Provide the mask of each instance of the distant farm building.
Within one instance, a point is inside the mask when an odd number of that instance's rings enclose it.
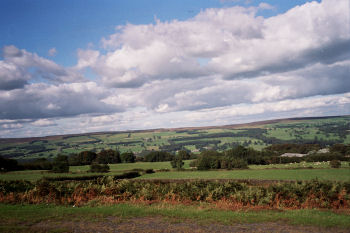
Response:
[[[280,156],[282,157],[302,157],[306,156],[306,154],[294,153],[285,153]]]

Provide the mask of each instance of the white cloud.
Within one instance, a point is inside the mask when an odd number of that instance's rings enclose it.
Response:
[[[206,109],[188,114],[184,117],[191,121],[201,120],[208,121],[211,119],[216,119],[218,118],[223,120],[227,118],[233,119],[238,116],[242,116],[262,114],[274,112],[279,112],[277,113],[285,112],[305,110],[309,110],[321,108],[327,108],[331,106],[341,106],[343,105],[350,106],[350,93],[345,94],[347,95],[341,96],[319,96],[307,98],[297,99],[290,99],[281,101],[273,102],[269,102],[253,104],[247,104],[233,105],[229,107],[217,108]]]
[[[332,0],[325,0],[320,3],[310,2],[273,17],[265,18],[256,14],[260,10],[272,10],[273,6],[263,2],[257,7],[236,7],[217,9],[205,9],[193,18],[183,21],[174,20],[165,23],[157,19],[154,24],[144,25],[119,25],[115,33],[101,40],[102,47],[99,51],[91,46],[87,50],[77,49],[78,61],[75,67],[63,67],[50,60],[14,46],[5,46],[0,66],[0,123],[2,128],[17,134],[35,133],[39,126],[41,127],[37,134],[82,132],[223,124],[270,118],[310,115],[325,115],[350,114],[350,81],[349,77],[350,56],[348,52],[350,45],[350,25],[348,0],[339,0],[336,5]],[[83,77],[83,73],[91,70],[97,76],[89,80]]]
[[[9,124],[4,124],[3,123],[2,128],[7,129],[18,129],[23,127],[23,125],[19,123],[11,123]]]
[[[265,19],[255,15],[258,8],[250,7],[236,7],[220,9],[206,9],[193,18],[186,21],[161,22],[157,20],[155,24],[145,25],[135,25],[129,24],[117,27],[117,32],[106,39],[101,40],[107,50],[107,54],[99,56],[92,56],[88,63],[102,79],[107,86],[120,87],[137,87],[155,80],[160,80],[184,78],[196,78],[215,74],[220,75],[226,79],[235,79],[245,77],[251,77],[296,70],[317,63],[332,63],[341,59],[349,59],[350,55],[345,52],[350,45],[349,17],[350,13],[347,0],[341,0],[334,4],[329,0],[325,0],[321,3],[311,2],[294,8],[285,13]],[[258,6],[262,9],[270,9],[273,7],[266,3],[262,3]],[[86,63],[86,59],[82,57],[77,64]],[[200,63],[203,58],[208,62],[204,65]]]
[[[32,126],[45,127],[50,126],[54,126],[57,124],[53,121],[48,119],[40,119],[38,120],[37,120],[30,124],[34,125]]]
[[[79,69],[81,69],[90,66],[94,65],[96,63],[99,56],[100,55],[99,51],[89,50],[83,50],[79,49],[78,52],[78,63],[76,67]]]
[[[264,10],[274,10],[275,8],[275,7],[267,3],[263,2],[261,2],[258,7],[259,9]]]
[[[5,92],[0,92],[0,110],[1,108],[0,117],[2,119],[31,119],[74,116],[73,115],[117,112],[122,110],[122,103],[113,105],[114,106],[107,104],[101,101],[111,92],[105,89],[100,87],[94,82],[87,82],[83,83],[71,83],[55,85],[51,85],[42,83],[29,85],[22,89],[18,89]]]
[[[28,52],[25,50],[21,50],[16,47],[12,45],[10,46],[5,46],[3,49],[3,55],[4,59],[0,61],[0,90],[8,90],[18,88],[23,88],[28,82],[32,80],[37,82],[39,81],[46,80],[46,82],[62,83],[63,82],[81,82],[85,80],[81,74],[77,72],[72,68],[66,68],[59,65],[52,61],[39,56],[37,54]]]
[[[57,53],[57,52],[56,48],[51,48],[50,50],[49,48],[48,55],[52,57],[56,55]]]

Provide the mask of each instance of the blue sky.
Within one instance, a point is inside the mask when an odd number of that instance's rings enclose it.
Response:
[[[350,48],[349,22],[349,0],[339,0],[336,5],[331,0],[317,1],[285,0],[281,1],[231,0],[182,0],[176,1],[154,0],[102,1],[82,0],[40,0],[1,0],[0,5],[0,46],[2,53],[0,60],[0,137],[20,137],[108,130],[118,130],[228,124],[284,117],[350,114],[349,55],[343,51]]]
[[[7,45],[14,45],[20,48],[24,48],[43,56],[47,56],[47,51],[52,48],[56,48],[59,52],[53,60],[62,65],[71,66],[75,64],[76,60],[76,50],[79,48],[85,48],[92,44],[98,46],[101,38],[114,33],[116,25],[123,25],[127,23],[136,24],[149,24],[154,23],[155,17],[162,21],[181,20],[185,20],[194,16],[204,9],[228,7],[239,5],[244,6],[258,6],[262,1],[188,0],[167,1],[161,0],[103,0],[99,1],[93,0],[52,0],[48,1],[44,0],[1,0],[0,5],[0,28],[1,34],[0,43],[2,46]],[[260,15],[269,16],[282,13],[297,5],[305,3],[305,1],[299,0],[275,0],[267,2],[276,8],[272,11],[259,12]]]

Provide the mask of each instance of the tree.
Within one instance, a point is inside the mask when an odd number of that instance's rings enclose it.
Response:
[[[12,159],[8,159],[4,158],[1,156],[0,157],[0,172],[13,171],[18,169],[18,164],[17,160]]]
[[[54,159],[53,163],[52,172],[59,173],[65,173],[69,172],[69,168],[68,157],[64,155],[59,155]]]
[[[121,154],[120,157],[122,162],[125,163],[134,163],[135,161],[135,155],[131,152],[125,152]]]
[[[156,162],[167,161],[171,161],[173,159],[173,155],[167,152],[163,151],[152,151],[146,155],[144,160],[147,162]]]
[[[99,153],[98,153],[95,161],[100,164],[110,164],[121,163],[121,160],[119,152],[111,149],[107,149],[109,150],[103,150]]]
[[[180,150],[178,153],[179,157],[180,155],[183,160],[187,160],[191,158],[191,156],[189,152],[185,150]]]
[[[71,156],[69,160],[71,165],[89,165],[96,159],[97,155],[95,152],[89,151],[83,151],[75,155]]]
[[[222,155],[219,152],[211,150],[207,150],[209,151],[203,151],[199,156],[196,163],[197,165],[197,169],[200,170],[219,169],[220,167],[220,160]]]
[[[177,170],[181,170],[184,164],[182,156],[179,154],[175,156],[174,156],[173,160],[170,162],[172,167],[172,168],[176,168]]]

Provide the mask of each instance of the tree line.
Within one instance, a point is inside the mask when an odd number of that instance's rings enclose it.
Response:
[[[103,172],[109,170],[108,164],[127,163],[132,163],[140,161],[149,162],[155,162],[170,161],[173,168],[180,169],[184,166],[183,160],[194,159],[191,163],[191,167],[197,167],[198,170],[217,169],[225,169],[246,168],[251,164],[261,165],[307,161],[307,162],[330,161],[335,160],[346,161],[350,161],[350,145],[340,144],[335,144],[329,147],[329,151],[325,153],[320,153],[321,146],[317,144],[278,144],[265,147],[261,152],[252,148],[238,145],[228,150],[222,152],[213,150],[202,151],[199,155],[192,154],[187,150],[181,150],[176,153],[171,153],[164,151],[150,151],[141,156],[136,156],[131,152],[120,153],[119,151],[110,149],[104,150],[97,153],[92,151],[85,151],[67,156],[65,155],[58,155],[53,160],[49,160],[42,158],[26,163],[19,163],[13,159],[7,159],[0,156],[0,172],[19,170],[51,170],[54,172],[68,172],[70,166],[90,165],[90,171]],[[308,154],[307,156],[301,157],[281,157],[280,155],[286,152]]]

